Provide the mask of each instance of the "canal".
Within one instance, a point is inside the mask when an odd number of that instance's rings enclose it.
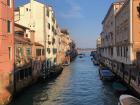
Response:
[[[111,83],[106,83],[102,82],[99,78],[98,71],[98,67],[94,66],[89,55],[89,53],[86,53],[86,56],[83,58],[78,58],[73,62],[72,62],[70,66],[66,67],[65,68],[63,72],[57,79],[53,80],[48,83],[39,83],[29,88],[16,98],[15,101],[13,101],[11,105],[117,105],[118,99],[118,98],[115,94],[112,88]]]

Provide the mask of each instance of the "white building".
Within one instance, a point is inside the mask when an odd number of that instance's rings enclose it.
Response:
[[[46,35],[47,33],[47,37],[48,41],[47,39],[48,43],[47,41],[46,46],[47,51],[46,55],[48,59],[47,62],[48,65],[53,66],[55,63],[56,65],[57,57],[56,57],[58,49],[57,48],[57,36],[56,25],[57,25],[54,12],[52,8],[53,7],[48,6],[50,7],[47,7],[47,14],[46,18],[47,22],[46,20],[47,28],[46,27],[47,31]]]
[[[27,27],[33,30],[35,30],[35,42],[41,43],[41,44],[45,46],[45,51],[47,62],[47,66],[50,67],[54,65],[56,61],[56,57],[57,47],[55,43],[56,37],[56,20],[54,14],[54,10],[53,12],[52,7],[48,6],[45,5],[34,0],[31,0],[30,2],[22,6],[21,6],[16,10],[15,11],[15,22],[19,24]],[[30,35],[28,35],[26,36],[30,38]]]

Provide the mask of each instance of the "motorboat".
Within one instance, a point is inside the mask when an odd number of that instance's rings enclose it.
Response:
[[[81,56],[80,54],[79,58],[83,58],[82,54]]]
[[[119,101],[118,105],[140,105],[140,100],[137,98],[133,96],[129,95],[121,95],[119,99]]]
[[[126,86],[121,83],[122,82],[115,81],[112,85],[113,89],[117,92],[122,94],[123,93],[127,91],[128,90]]]
[[[93,59],[95,58],[91,58],[91,61],[95,60]]]
[[[108,69],[99,69],[99,73],[101,81],[102,80],[109,80],[109,81],[114,79],[115,75]]]
[[[83,53],[79,54],[79,58],[81,58],[85,57],[85,54],[81,54]]]

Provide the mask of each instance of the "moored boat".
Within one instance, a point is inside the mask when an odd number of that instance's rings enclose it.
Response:
[[[99,69],[99,73],[101,81],[102,80],[109,80],[110,81],[111,79],[112,81],[115,76],[110,70],[106,69]]]
[[[119,101],[118,105],[140,105],[140,100],[135,97],[134,97],[130,95],[121,95],[119,99]]]
[[[79,58],[83,58],[82,54],[81,56],[80,54]]]
[[[113,89],[117,92],[119,93],[123,93],[127,91],[128,90],[126,86],[125,86],[120,82],[114,82],[112,85]]]

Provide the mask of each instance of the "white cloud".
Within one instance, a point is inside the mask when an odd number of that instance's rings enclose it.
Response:
[[[60,13],[60,16],[63,18],[83,18],[84,17],[82,13],[82,9],[77,3],[72,0],[66,0],[67,4],[70,6],[69,10],[65,11],[67,12]]]

